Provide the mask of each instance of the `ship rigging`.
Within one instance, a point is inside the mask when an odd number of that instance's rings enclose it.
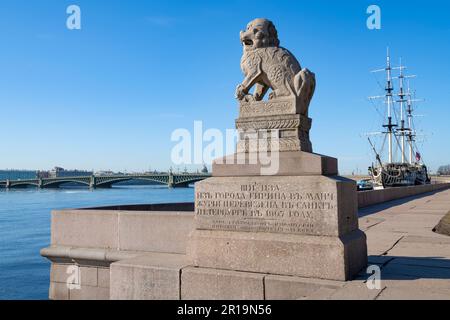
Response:
[[[379,152],[369,137],[368,139],[376,158],[376,163],[369,168],[369,173],[372,177],[375,188],[381,188],[427,184],[430,180],[428,175],[427,168],[417,147],[416,140],[417,133],[414,126],[414,103],[420,101],[414,98],[409,83],[414,76],[405,75],[405,71],[406,67],[402,65],[401,59],[399,67],[393,67],[391,63],[391,59],[388,48],[385,68],[372,71],[374,73],[385,72],[386,76],[386,85],[384,89],[384,95],[368,97],[372,100],[382,99],[386,107],[386,116],[382,125],[383,131],[375,133],[384,136],[384,142],[388,141],[387,161],[383,163],[381,154],[385,144]],[[394,80],[398,80],[398,91],[395,91],[394,84]],[[394,153],[394,150],[401,152],[399,157],[398,152]],[[393,75],[394,72],[398,72],[398,76]],[[406,82],[409,82],[406,89]]]

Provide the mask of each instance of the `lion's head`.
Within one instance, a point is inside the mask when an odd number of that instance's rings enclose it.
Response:
[[[268,19],[259,18],[254,20],[248,24],[246,31],[241,31],[240,35],[240,39],[246,51],[254,50],[259,48],[272,47],[278,47],[280,44],[277,31],[274,24]]]

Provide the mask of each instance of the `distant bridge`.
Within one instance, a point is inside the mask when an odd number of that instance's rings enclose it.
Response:
[[[182,174],[164,173],[158,174],[121,175],[99,176],[94,175],[92,176],[68,177],[45,178],[26,180],[6,180],[0,181],[0,188],[16,188],[32,186],[39,188],[58,188],[65,184],[71,183],[89,187],[90,188],[109,188],[118,183],[135,180],[155,182],[155,183],[164,184],[171,188],[180,187],[187,187],[191,184],[205,179],[212,176],[209,174]]]

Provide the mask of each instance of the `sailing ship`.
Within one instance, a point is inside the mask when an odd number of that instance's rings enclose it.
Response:
[[[386,85],[384,89],[385,93],[380,96],[369,97],[369,100],[382,99],[386,108],[382,132],[377,132],[369,135],[379,135],[383,136],[383,147],[378,151],[369,136],[368,139],[376,158],[376,163],[369,168],[369,173],[372,178],[375,189],[393,187],[421,185],[430,183],[427,167],[424,163],[422,156],[417,147],[416,141],[417,133],[414,122],[414,104],[421,100],[415,99],[409,84],[409,79],[416,76],[409,76],[404,74],[405,66],[403,66],[400,59],[400,66],[393,68],[388,48],[386,67],[372,72],[385,72],[386,76]],[[383,162],[382,154],[387,139],[388,144],[387,159]],[[396,91],[394,87],[394,80],[398,80],[398,90]],[[398,76],[393,75],[394,72],[398,72]],[[408,83],[407,89],[404,87],[407,81]]]

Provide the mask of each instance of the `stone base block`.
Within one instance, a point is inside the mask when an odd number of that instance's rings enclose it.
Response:
[[[269,275],[269,274],[223,270],[218,269],[187,267],[182,270],[181,283],[182,300],[223,300],[227,301],[234,300],[331,300],[349,299],[348,293],[357,292],[353,297],[363,299],[372,300],[379,294],[381,290],[372,290],[368,289],[363,281],[348,282],[289,276]]]
[[[110,290],[107,288],[96,287],[88,286],[83,286],[83,285],[78,289],[73,289],[69,291],[70,300],[109,300],[110,296]]]
[[[249,140],[249,136],[243,140],[239,141],[237,145],[237,151],[246,153],[251,152],[266,151],[283,152],[287,152],[298,151],[311,153],[313,152],[312,145],[309,139],[309,133],[305,132],[295,132],[294,134],[286,132],[287,137],[275,137],[271,139],[266,137],[259,139],[250,139],[255,135],[251,132]],[[270,136],[275,134],[270,132],[266,133]],[[299,134],[302,137],[294,137]],[[283,132],[278,132],[278,134],[283,134]],[[260,135],[262,133],[257,133]],[[290,135],[295,135],[293,136],[288,136]],[[245,136],[245,132],[243,135]]]
[[[358,229],[357,202],[356,185],[354,181],[338,177],[312,176],[274,176],[272,177],[213,177],[196,184],[196,206],[195,227],[199,230],[214,230],[221,231],[282,233],[291,234],[325,236],[343,236]]]
[[[51,281],[50,283],[49,294],[49,299],[52,300],[70,300],[69,293],[69,289],[66,283],[60,283]]]
[[[52,263],[51,267],[49,299],[54,300],[109,300],[109,276],[110,278],[109,268],[105,267],[100,267],[96,264],[88,266],[81,266],[74,263],[68,264]]]
[[[109,288],[107,288],[96,286],[84,285],[79,285],[73,284],[70,289],[67,283],[54,282],[50,281],[49,300],[109,300],[110,296],[110,292]]]
[[[197,230],[192,233],[188,249],[188,253],[194,265],[200,267],[282,275],[289,275],[302,277],[345,281],[350,280],[362,269],[367,266],[367,253],[366,236],[360,229],[341,237],[317,236],[282,234],[215,231]]]
[[[182,300],[264,300],[264,274],[249,273],[211,269],[197,268],[189,267],[184,269],[183,268],[181,281],[182,285],[181,296]]]
[[[262,176],[278,175],[279,176],[299,176],[320,175],[331,176],[338,175],[338,161],[334,158],[317,154],[305,152],[278,152],[261,156],[257,153],[238,153],[221,158],[214,161],[212,167],[213,177],[220,177]]]
[[[121,261],[111,264],[111,271],[110,294],[111,300],[180,300],[181,296],[180,281],[181,270],[185,267],[190,265],[187,260],[185,255],[149,253],[139,257]]]
[[[295,300],[318,299],[325,298],[328,296],[324,296],[324,292],[332,293],[344,287],[347,282],[305,278],[286,276],[279,276],[269,275],[265,277],[265,290],[266,300]]]
[[[239,117],[236,121],[236,127],[239,131],[240,135],[240,140],[237,146],[238,151],[248,152],[263,149],[267,150],[292,151],[299,151],[312,152],[312,146],[309,133],[312,125],[312,119],[306,116],[307,112],[307,107],[304,101],[294,98],[289,97],[269,101],[256,101],[241,103]]]

